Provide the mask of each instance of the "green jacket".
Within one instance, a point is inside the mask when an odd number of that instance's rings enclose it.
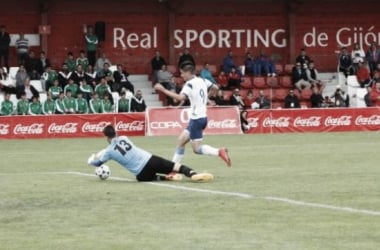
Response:
[[[18,100],[17,107],[17,114],[20,115],[27,115],[29,110],[29,104],[28,100],[20,100],[19,102]]]
[[[1,109],[0,111],[1,115],[7,116],[5,115],[12,115],[14,112],[14,106],[12,101],[10,101],[4,100],[1,104]]]

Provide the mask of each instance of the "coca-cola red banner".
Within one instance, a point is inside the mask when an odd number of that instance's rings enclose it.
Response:
[[[187,127],[189,120],[189,115],[190,109],[182,108],[157,108],[153,109],[148,109],[147,114],[147,134],[155,136],[158,135],[178,135]],[[208,108],[208,124],[204,134],[237,134],[242,133],[239,115],[239,111],[237,107],[215,107],[211,108]]]
[[[351,109],[346,108],[344,109],[309,109],[287,110],[252,110],[248,112],[248,120],[250,128],[248,133],[273,133],[296,132],[329,132],[352,131],[375,131],[380,130],[380,108],[373,108]]]
[[[16,116],[0,117],[0,138],[5,138],[9,139],[16,138],[57,138],[80,137],[93,137],[102,136],[102,131],[105,126],[109,124],[113,124],[118,132],[123,135],[145,135],[145,113],[129,113],[127,114],[112,114],[90,115],[61,115],[39,116]]]

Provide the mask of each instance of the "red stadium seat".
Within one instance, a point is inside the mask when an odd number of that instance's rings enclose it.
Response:
[[[255,88],[262,89],[267,88],[266,82],[264,77],[254,77],[253,80],[253,85]]]
[[[167,65],[167,70],[174,75],[176,75],[178,73],[177,68],[175,65]]]
[[[248,90],[244,89],[241,89],[240,92],[241,97],[244,99],[247,95]]]
[[[284,76],[280,77],[280,85],[285,88],[293,88],[293,86],[292,81],[290,76]]]
[[[182,89],[182,88],[184,84],[184,79],[181,77],[177,77],[175,78],[176,84],[177,86]]]
[[[311,108],[311,102],[307,101],[302,101],[301,103],[300,101],[300,105],[302,109]]]
[[[216,65],[209,65],[209,69],[213,76],[215,76],[219,73],[218,72]]]
[[[312,94],[313,93],[311,89],[303,89],[301,93],[301,99],[305,101],[309,101]]]
[[[272,102],[272,109],[280,109],[284,108],[284,102]]]
[[[195,69],[196,75],[200,75],[200,73],[204,66],[202,65],[196,65]]]
[[[230,100],[231,96],[233,95],[233,91],[226,90],[224,91],[223,92],[224,100]]]
[[[283,89],[278,89],[274,90],[273,99],[276,101],[283,102],[288,93],[288,89],[285,89],[281,88]]]
[[[251,77],[243,76],[241,80],[243,81],[240,84],[241,87],[245,89],[251,89],[253,88],[252,81]]]
[[[288,75],[291,75],[292,73],[292,72],[294,65],[292,64],[286,64],[284,69],[284,73]]]
[[[284,74],[284,70],[283,65],[279,64],[275,64],[276,73],[279,75],[280,75]]]
[[[268,86],[272,88],[276,88],[279,87],[279,81],[277,77],[267,77],[266,81]]]

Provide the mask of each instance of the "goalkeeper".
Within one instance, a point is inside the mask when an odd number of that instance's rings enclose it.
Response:
[[[150,153],[136,146],[125,136],[116,136],[116,131],[112,125],[109,125],[104,128],[103,133],[107,138],[109,145],[108,147],[100,152],[98,160],[94,153],[88,158],[88,164],[98,167],[100,166],[109,160],[114,160],[135,175],[138,181],[176,180],[182,180],[182,174],[192,179],[192,181],[199,182],[209,181],[213,179],[213,175],[208,173],[197,173],[192,169],[181,164],[172,162],[161,157],[153,155]]]

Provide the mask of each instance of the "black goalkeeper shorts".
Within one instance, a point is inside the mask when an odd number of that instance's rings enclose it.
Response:
[[[135,178],[139,181],[156,181],[157,179],[157,174],[168,174],[172,172],[174,167],[175,163],[163,158],[158,156],[152,155],[152,156],[140,173]]]

